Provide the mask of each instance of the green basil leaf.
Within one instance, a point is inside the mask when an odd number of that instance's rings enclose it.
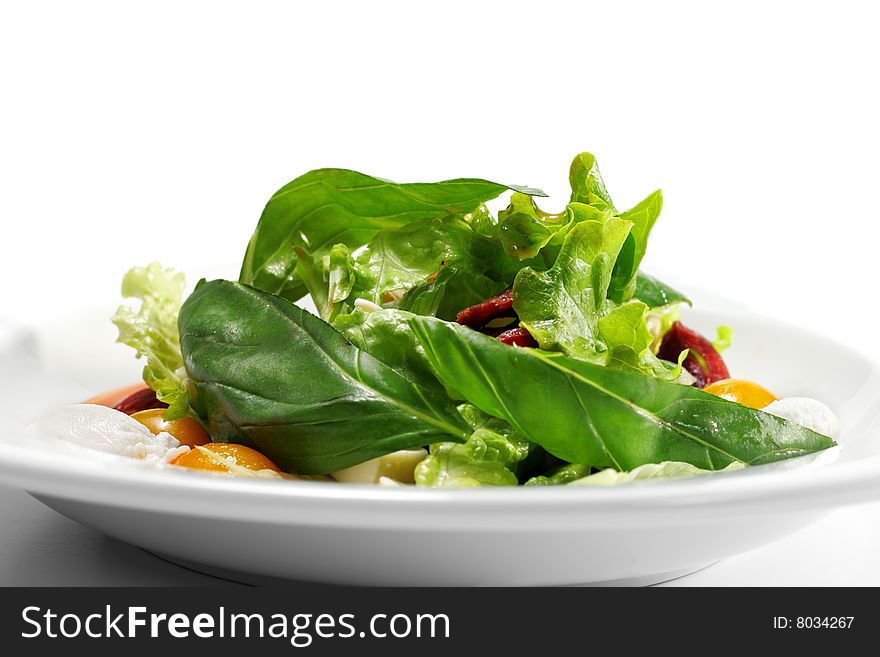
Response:
[[[750,465],[780,460],[825,449],[835,444],[832,439],[800,426],[692,388],[633,373],[590,364],[540,350],[511,347],[462,326],[427,317],[414,317],[410,322],[439,380],[484,412],[507,421],[518,433],[565,461],[627,471],[647,463],[682,461],[706,470],[719,470],[736,461]]]
[[[398,184],[346,169],[320,169],[309,172],[284,186],[272,196],[264,210],[246,251],[239,281],[292,300],[300,298],[307,291],[296,271],[298,257],[294,247],[301,247],[317,258],[323,257],[334,244],[341,243],[353,250],[366,244],[382,229],[402,226],[417,221],[466,215],[512,187],[479,179],[458,179],[435,183]],[[541,195],[540,190],[516,187],[517,191]]]
[[[303,474],[325,474],[395,451],[442,441],[464,441],[471,431],[448,397],[432,394],[355,346],[325,322],[280,297],[237,283],[219,280],[200,284],[180,310],[179,325],[182,353],[191,384],[190,401],[215,441],[237,442],[257,448],[285,470]]]
[[[650,308],[660,308],[669,306],[678,303],[683,303],[692,304],[686,296],[655,278],[641,272],[638,272],[634,297],[642,301]]]

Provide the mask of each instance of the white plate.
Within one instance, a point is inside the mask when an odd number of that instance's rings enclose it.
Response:
[[[686,321],[707,333],[720,323],[735,325],[735,345],[726,355],[734,376],[756,380],[783,396],[812,396],[828,403],[840,417],[843,431],[840,448],[809,457],[732,473],[685,480],[646,482],[604,489],[569,488],[430,490],[284,481],[245,480],[197,473],[161,471],[41,449],[41,440],[21,428],[27,421],[56,404],[75,402],[98,391],[136,381],[138,369],[124,348],[112,345],[113,329],[106,320],[112,309],[93,310],[32,334],[0,326],[0,364],[4,423],[0,428],[0,481],[26,490],[66,516],[113,536],[177,560],[239,573],[246,578],[282,578],[351,584],[404,585],[548,585],[661,581],[770,542],[809,524],[836,506],[880,499],[880,368],[849,349],[793,327],[761,319],[723,302],[711,304],[725,312],[713,312],[702,299],[700,312],[690,312]]]

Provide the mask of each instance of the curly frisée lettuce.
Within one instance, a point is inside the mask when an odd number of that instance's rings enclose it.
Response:
[[[316,169],[294,180],[270,197],[246,250],[238,281],[202,281],[182,304],[183,276],[154,263],[126,274],[122,294],[141,301],[139,307],[122,306],[114,317],[122,341],[147,360],[143,379],[169,407],[167,417],[195,416],[214,442],[234,443],[257,451],[288,474],[388,480],[380,464],[392,453],[407,453],[405,472],[395,481],[426,487],[589,485],[699,474],[767,463],[833,447],[833,438],[764,411],[739,393],[719,352],[730,344],[730,329],[721,327],[714,345],[681,323],[680,307],[691,302],[684,294],[639,270],[664,202],[659,189],[627,211],[616,209],[592,154],[580,153],[569,167],[570,197],[557,213],[539,207],[540,190],[474,178],[400,184],[345,169]],[[493,214],[486,202],[508,194],[507,208]],[[318,316],[293,303],[309,293]],[[707,386],[723,380],[724,398]]]
[[[190,410],[186,387],[186,374],[180,346],[177,322],[185,283],[184,275],[171,269],[165,269],[156,261],[145,267],[134,267],[125,274],[122,284],[122,296],[140,300],[140,307],[120,306],[112,320],[120,332],[117,341],[135,349],[137,358],[145,357],[147,361],[143,371],[144,382],[154,390],[158,399],[169,405],[166,415],[166,419],[177,419],[187,416]]]

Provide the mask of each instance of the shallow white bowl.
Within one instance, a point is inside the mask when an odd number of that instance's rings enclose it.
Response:
[[[720,322],[736,326],[735,345],[726,356],[734,376],[756,380],[783,396],[811,396],[829,403],[842,421],[841,447],[819,455],[741,471],[686,480],[644,482],[602,489],[572,487],[515,489],[430,490],[287,481],[246,480],[196,473],[151,470],[138,464],[72,455],[45,447],[44,440],[22,428],[27,421],[56,404],[76,402],[99,391],[137,380],[137,367],[123,348],[114,345],[107,309],[88,312],[32,334],[7,327],[0,332],[0,362],[4,423],[0,428],[0,481],[22,488],[71,519],[170,558],[203,565],[207,570],[235,571],[244,579],[279,578],[351,584],[398,585],[552,585],[598,583],[649,583],[671,578],[767,543],[809,524],[836,506],[880,499],[880,368],[849,349],[793,327],[755,317],[728,304],[713,303],[725,312],[690,312],[685,321],[708,333]]]

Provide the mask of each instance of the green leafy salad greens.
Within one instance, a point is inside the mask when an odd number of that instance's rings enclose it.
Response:
[[[539,190],[473,179],[402,185],[344,169],[316,169],[287,184],[270,198],[246,251],[239,280],[202,281],[181,305],[182,278],[154,264],[126,275],[124,294],[143,300],[139,311],[122,308],[115,319],[121,339],[147,358],[144,380],[168,403],[170,417],[195,416],[215,441],[240,443],[259,450],[286,471],[307,476],[332,473],[399,450],[425,447],[428,455],[415,467],[415,484],[430,487],[594,484],[696,474],[770,462],[829,448],[834,441],[804,427],[682,384],[683,351],[676,363],[657,357],[659,341],[675,320],[684,295],[639,270],[652,229],[661,212],[662,196],[658,190],[630,209],[619,212],[609,196],[592,154],[578,154],[570,169],[571,199],[562,212],[550,213],[538,207]],[[504,325],[479,331],[455,321],[459,312],[508,290],[513,302]],[[504,345],[493,333],[513,327],[526,332],[534,347]],[[494,216],[485,203],[509,192],[508,206]],[[730,330],[722,326],[716,343],[720,349],[730,344]],[[309,294],[317,315],[294,304]]]

